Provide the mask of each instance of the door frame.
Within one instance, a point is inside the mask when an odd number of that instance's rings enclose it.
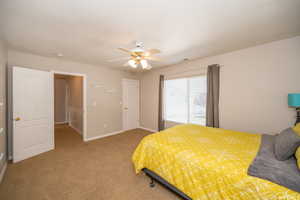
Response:
[[[59,71],[50,71],[52,75],[51,75],[53,83],[54,85],[54,75],[57,74],[73,76],[79,76],[83,78],[83,94],[82,98],[83,102],[83,111],[82,109],[83,115],[83,130],[82,135],[83,141],[87,141],[87,78],[86,74],[78,73],[74,73]],[[54,89],[52,94],[53,104],[53,110],[54,108],[54,96],[55,98]],[[54,122],[54,112],[53,114],[53,122]],[[53,123],[53,126],[55,126],[54,123]]]
[[[125,98],[124,94],[125,96],[124,89],[124,84],[127,82],[137,82],[139,90],[138,99],[139,104],[138,107],[138,118],[139,122],[138,127],[135,128],[139,128],[140,126],[140,81],[135,79],[122,79],[122,127],[123,131],[126,131],[125,127],[124,123],[125,125],[125,118],[124,101]]]

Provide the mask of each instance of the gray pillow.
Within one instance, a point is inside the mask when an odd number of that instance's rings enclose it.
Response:
[[[280,134],[276,136],[274,146],[274,150],[275,156],[278,160],[283,161],[289,159],[296,151],[298,146],[300,146],[300,136],[291,129],[293,128],[290,128],[283,130]]]

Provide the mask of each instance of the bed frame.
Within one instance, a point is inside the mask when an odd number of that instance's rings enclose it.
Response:
[[[143,168],[142,171],[151,179],[150,186],[150,187],[154,187],[155,185],[155,181],[175,194],[180,197],[184,200],[192,200],[192,198],[191,198],[181,191],[171,184],[154,172],[146,168]]]

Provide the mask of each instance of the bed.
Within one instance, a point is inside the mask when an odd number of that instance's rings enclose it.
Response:
[[[149,135],[142,139],[135,151],[132,158],[134,164],[135,172],[139,174],[142,170],[159,177],[168,184],[191,199],[196,200],[204,200],[212,199],[216,200],[231,199],[241,199],[245,200],[264,199],[272,200],[283,199],[300,199],[300,194],[296,192],[266,180],[247,175],[247,169],[258,152],[261,140],[261,135],[207,127],[189,124],[176,126],[154,134]]]

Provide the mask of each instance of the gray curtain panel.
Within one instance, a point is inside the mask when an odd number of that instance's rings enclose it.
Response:
[[[159,80],[159,102],[158,115],[159,113],[158,120],[158,127],[159,131],[164,130],[165,128],[165,122],[163,118],[163,99],[164,83],[164,76],[162,75],[160,75]]]
[[[219,128],[219,98],[220,78],[220,66],[216,64],[213,65],[209,65],[208,67],[207,74],[207,93],[206,112],[206,126]]]

